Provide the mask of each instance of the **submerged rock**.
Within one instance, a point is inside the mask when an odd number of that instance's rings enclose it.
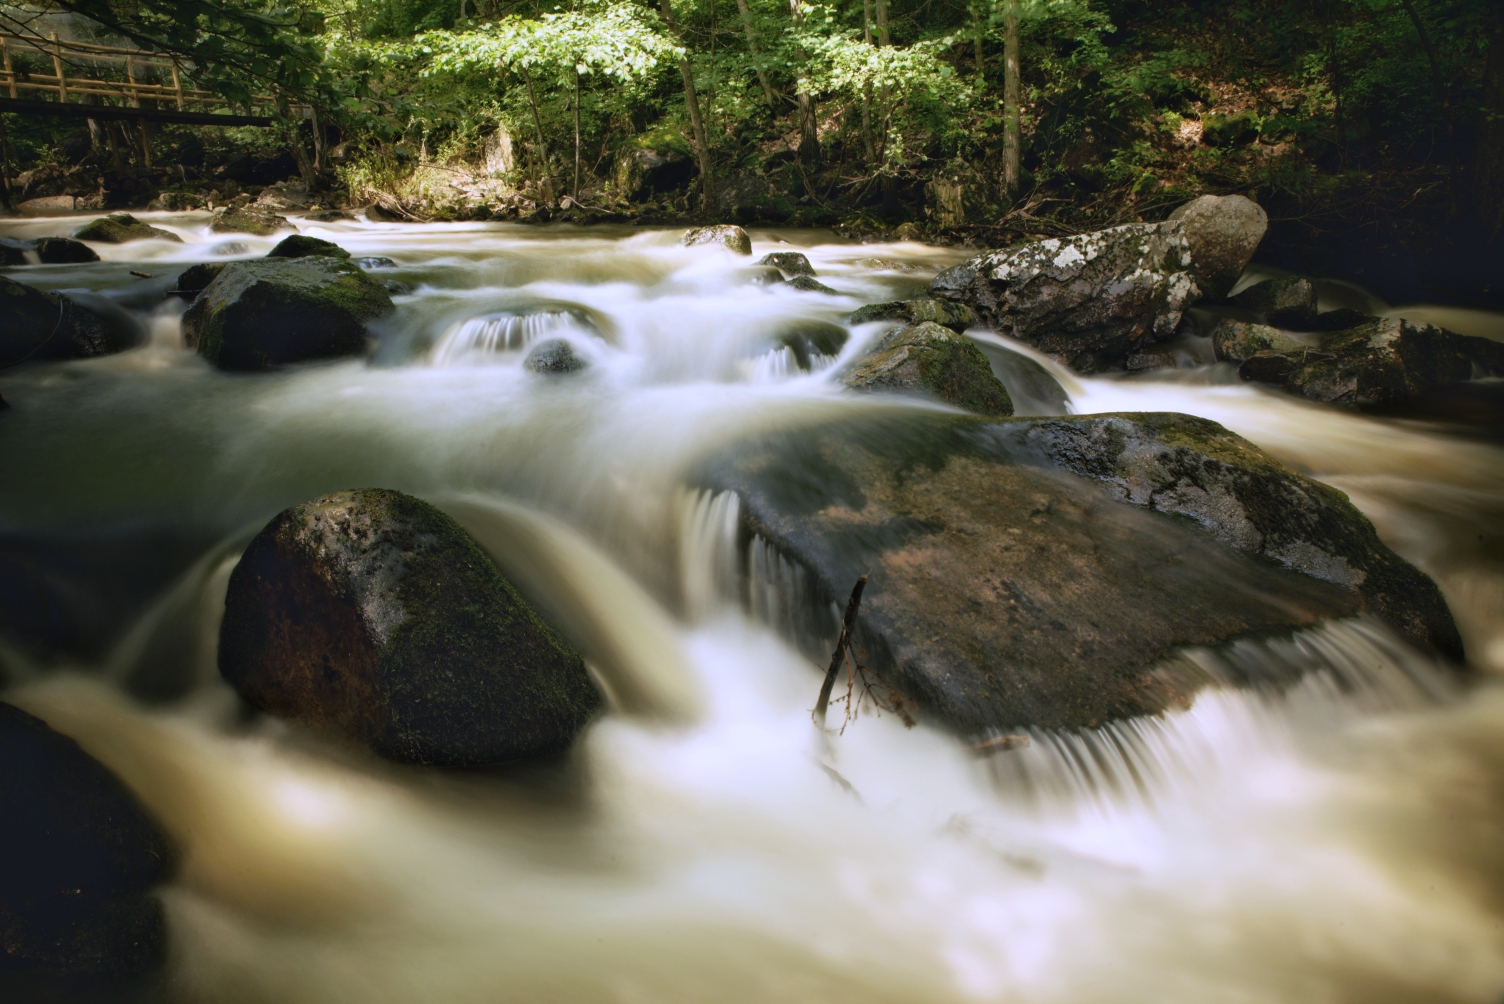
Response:
[[[1259,282],[1233,297],[1233,302],[1259,315],[1268,325],[1305,331],[1316,322],[1318,314],[1318,301],[1316,289],[1309,279],[1302,276],[1291,276]]]
[[[849,320],[853,325],[881,321],[893,321],[909,324],[934,322],[961,332],[977,323],[976,313],[965,304],[930,298],[915,299],[865,305],[852,313]]]
[[[773,252],[766,255],[756,263],[759,265],[776,267],[787,276],[815,276],[817,273],[805,255],[797,252]]]
[[[267,259],[227,263],[194,301],[181,322],[186,343],[218,367],[233,370],[262,370],[297,361],[360,354],[366,350],[367,323],[394,308],[388,292],[351,262],[323,255],[292,259]]]
[[[936,323],[927,321],[888,334],[842,378],[843,385],[853,389],[868,391],[892,391],[918,393],[978,414],[1007,417],[1014,411],[1007,391],[993,373],[986,356],[970,340]]]
[[[1127,225],[1072,237],[1033,242],[984,253],[940,273],[930,285],[931,296],[971,306],[982,322],[1056,357],[1079,372],[1094,373],[1116,367],[1147,344],[1170,337],[1199,292],[1191,272],[1191,255],[1179,223]]]
[[[1171,213],[1169,220],[1179,223],[1192,257],[1191,272],[1203,295],[1219,299],[1231,291],[1252,258],[1268,227],[1267,213],[1256,203],[1241,195],[1223,196],[1205,195],[1184,204]]]
[[[739,496],[741,535],[736,546],[749,576],[781,556],[793,574],[754,583],[753,596],[782,588],[770,601],[812,656],[827,658],[838,624],[833,613],[861,574],[870,576],[854,634],[858,659],[918,705],[921,715],[963,734],[1025,726],[1078,728],[1182,706],[1207,680],[1168,675],[1156,668],[1178,649],[1298,628],[1371,609],[1411,639],[1460,656],[1455,628],[1433,583],[1382,546],[1367,521],[1339,493],[1285,469],[1215,424],[1178,416],[1097,416],[999,421],[919,414],[775,434],[729,451],[694,473],[696,485]]]
[[[0,876],[0,983],[19,996],[7,1000],[70,1000],[87,988],[106,988],[117,993],[148,976],[165,962],[167,935],[163,907],[148,891],[171,875],[176,853],[162,830],[113,774],[44,722],[6,703],[0,704],[0,845],[8,861]]]
[[[363,269],[397,268],[397,264],[394,260],[388,257],[380,256],[364,256],[353,260],[356,264]]]
[[[539,343],[529,352],[523,363],[525,369],[535,373],[560,374],[574,372],[585,369],[589,364],[577,355],[569,341],[562,339],[550,339]]]
[[[272,258],[297,258],[320,255],[348,260],[351,256],[350,252],[329,241],[299,234],[295,234],[280,241],[265,257]]]
[[[242,233],[260,236],[269,236],[281,230],[295,229],[287,219],[279,215],[250,208],[224,207],[214,211],[209,224],[209,230],[219,233]]]
[[[816,279],[807,275],[796,275],[787,281],[787,285],[801,291],[822,293],[830,295],[841,295],[838,291],[820,282]]]
[[[68,238],[44,237],[29,239],[0,238],[0,265],[15,266],[34,264],[68,264],[98,262],[100,258],[98,254],[82,242]]]
[[[91,357],[115,353],[132,347],[140,341],[141,332],[129,319],[94,310],[61,293],[47,293],[0,276],[0,366],[13,365],[21,362]]]
[[[693,228],[686,232],[681,241],[684,246],[693,247],[707,245],[718,245],[737,254],[750,256],[752,252],[750,236],[741,227],[733,225],[715,225]]]
[[[347,737],[388,758],[405,762],[450,765],[486,764],[566,750],[602,702],[580,658],[535,613],[459,525],[430,504],[395,491],[372,489],[333,493],[281,512],[255,537],[231,576],[220,637],[219,664],[222,676],[253,706]]]
[[[812,369],[818,356],[836,357],[849,339],[849,332],[842,325],[816,320],[798,320],[781,327],[774,339],[793,353],[797,364],[801,370],[808,371]]]
[[[116,244],[145,240],[164,240],[181,243],[181,238],[174,233],[151,226],[127,213],[115,213],[89,223],[74,234],[77,240]]]

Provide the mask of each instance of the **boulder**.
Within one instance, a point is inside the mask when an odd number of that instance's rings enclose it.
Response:
[[[619,194],[631,201],[679,189],[695,174],[695,164],[688,144],[681,135],[665,127],[643,133],[627,142],[618,154],[613,167],[613,182]]]
[[[239,241],[226,241],[212,246],[209,250],[210,254],[218,256],[232,256],[249,254],[250,250],[249,245]]]
[[[215,210],[209,224],[209,230],[218,233],[242,233],[260,236],[269,236],[281,230],[296,229],[286,218],[272,213],[244,207],[225,207]]]
[[[686,232],[681,241],[684,246],[691,247],[707,245],[718,245],[737,254],[748,255],[752,254],[750,237],[741,227],[733,225],[715,225],[693,228]]]
[[[34,264],[70,264],[96,262],[100,260],[99,255],[86,245],[79,241],[67,238],[45,237],[29,239],[0,238],[0,265],[15,266]]]
[[[1231,147],[1242,146],[1254,141],[1258,135],[1258,120],[1252,112],[1239,112],[1228,115],[1210,114],[1202,116],[1202,142],[1209,146],[1222,147]]]
[[[186,343],[219,368],[233,370],[263,370],[298,361],[361,354],[366,350],[367,323],[394,308],[388,293],[354,264],[346,260],[319,255],[294,259],[266,259],[226,263],[183,316],[182,328]]]
[[[993,373],[986,356],[970,340],[936,323],[927,321],[888,334],[843,376],[842,385],[856,390],[918,393],[978,414],[1007,417],[1013,413],[1013,407],[1007,391]]]
[[[1182,706],[1207,679],[1172,675],[1164,662],[1182,648],[1284,632],[1371,609],[1407,636],[1455,657],[1461,653],[1454,626],[1433,583],[1384,548],[1365,519],[1341,494],[1284,468],[1215,424],[1181,416],[1145,415],[995,420],[917,413],[770,434],[722,453],[691,474],[695,486],[738,495],[743,575],[786,561],[776,582],[754,579],[746,596],[765,597],[812,658],[827,659],[838,628],[837,613],[859,575],[870,576],[854,632],[857,659],[918,706],[919,715],[965,735],[1019,727],[1080,728]]]
[[[61,293],[47,293],[0,276],[0,366],[14,365],[20,362],[90,357],[115,353],[132,347],[139,342],[141,333],[138,327],[115,314],[104,314]]]
[[[861,324],[879,321],[892,321],[904,324],[937,323],[959,332],[976,325],[977,319],[975,312],[964,304],[932,298],[916,299],[865,305],[849,315],[851,324]]]
[[[226,262],[211,262],[193,265],[179,274],[174,288],[168,294],[191,300],[197,297],[230,263]]]
[[[117,244],[146,240],[163,240],[181,243],[181,238],[174,233],[150,226],[128,213],[114,213],[91,222],[75,233],[75,238],[82,241]]]
[[[473,765],[558,753],[566,749],[603,703],[580,658],[545,624],[464,530],[439,509],[401,492],[373,489],[330,494],[281,512],[251,542],[230,578],[219,645],[219,668],[226,681],[253,706],[347,738],[387,758],[416,764]]]
[[[1232,298],[1234,303],[1257,314],[1268,324],[1278,327],[1306,331],[1316,322],[1318,314],[1318,301],[1316,289],[1309,279],[1302,276],[1290,276],[1264,281],[1249,287]]]
[[[1224,297],[1231,291],[1254,254],[1268,227],[1267,213],[1256,203],[1241,195],[1223,196],[1205,195],[1180,206],[1170,215],[1169,220],[1179,222],[1192,257],[1191,272],[1203,295],[1214,298]]]
[[[785,283],[789,286],[800,291],[822,293],[828,295],[841,295],[838,291],[820,282],[816,279],[807,275],[795,275]]]
[[[205,209],[208,201],[204,195],[194,192],[172,191],[165,191],[158,194],[147,206],[148,210],[179,212]]]
[[[58,195],[35,198],[23,201],[16,207],[19,214],[24,217],[46,217],[74,213],[80,209],[79,203],[84,200],[72,195]]]
[[[167,934],[162,905],[149,891],[170,876],[177,856],[164,832],[113,774],[44,722],[9,704],[0,704],[0,844],[9,866],[0,870],[0,986],[8,989],[6,1000],[68,1000],[105,987],[117,994],[161,968],[166,958]]]
[[[349,212],[331,209],[312,212],[307,214],[305,218],[310,221],[325,223],[330,222],[353,221],[357,218]]]
[[[970,305],[983,323],[1040,349],[1085,374],[1118,367],[1146,344],[1169,338],[1200,291],[1190,271],[1191,253],[1179,223],[1127,225],[1072,237],[1032,242],[982,254],[940,273],[929,286],[932,297]]]
[[[849,337],[849,331],[841,325],[822,321],[803,319],[788,323],[777,332],[774,339],[792,352],[799,368],[805,371],[811,370],[821,357],[833,358],[839,354]]]
[[[1280,329],[1262,324],[1238,321],[1224,318],[1214,328],[1211,335],[1215,356],[1219,361],[1240,362],[1261,352],[1302,355],[1316,347],[1295,337]]]
[[[353,259],[356,265],[363,269],[397,268],[397,264],[394,260],[388,257],[380,256],[366,256]]]
[[[539,343],[530,351],[524,360],[524,368],[532,372],[547,374],[564,374],[578,371],[587,367],[588,363],[577,355],[569,341],[562,339],[550,339]]]
[[[757,262],[758,265],[776,267],[787,277],[802,276],[814,277],[817,273],[805,255],[797,252],[773,252],[766,255]]]
[[[298,258],[319,255],[344,259],[350,259],[350,253],[333,242],[299,234],[295,234],[280,241],[265,257],[272,258]]]

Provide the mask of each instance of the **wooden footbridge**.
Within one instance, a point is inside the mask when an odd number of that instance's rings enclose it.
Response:
[[[174,122],[186,124],[230,126],[270,126],[278,119],[275,115],[239,114],[223,96],[191,85],[179,61],[161,53],[61,39],[53,32],[47,37],[0,32],[0,111],[39,115]],[[254,101],[274,113],[273,100],[269,97]],[[73,70],[90,75],[73,75]]]

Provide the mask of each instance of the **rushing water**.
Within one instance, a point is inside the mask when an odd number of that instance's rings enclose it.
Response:
[[[912,244],[859,247],[800,232],[753,234],[757,254],[797,244],[840,297],[773,286],[743,258],[676,245],[677,233],[478,225],[303,225],[303,231],[398,263],[371,273],[400,285],[374,357],[247,376],[217,373],[180,345],[178,300],[160,301],[182,262],[265,252],[272,240],[207,235],[199,218],[162,216],[188,243],[106,247],[101,264],[26,268],[24,282],[105,295],[143,318],[148,344],[121,356],[0,371],[0,543],[15,567],[60,568],[80,612],[49,659],[33,645],[0,651],[13,684],[3,694],[69,734],[129,783],[186,851],[182,872],[164,891],[172,939],[168,998],[185,1002],[848,1001],[1165,1002],[1495,1002],[1504,988],[1504,664],[1504,449],[1496,437],[1440,422],[1350,415],[1269,393],[1211,365],[1134,378],[1082,379],[985,331],[973,334],[1003,369],[1025,412],[1174,410],[1211,417],[1352,496],[1390,544],[1439,580],[1481,680],[1468,688],[1366,619],[1180,656],[1225,679],[1251,663],[1302,668],[1305,682],[1281,694],[1211,689],[1185,711],[1074,736],[1032,732],[1018,748],[979,758],[942,733],[869,713],[826,735],[809,722],[821,674],[776,628],[795,598],[776,555],[754,555],[750,611],[733,599],[735,499],[686,491],[682,475],[694,461],[750,433],[921,406],[840,393],[829,375],[875,333],[860,329],[838,354],[793,351],[779,336],[837,325],[855,305],[911,292],[960,253]],[[461,773],[399,768],[369,760],[268,718],[246,722],[213,668],[217,612],[239,548],[278,509],[333,489],[388,486],[428,497],[455,515],[585,652],[614,705],[566,762]],[[526,350],[548,338],[566,338],[590,368],[562,379],[524,371]],[[65,233],[68,221],[7,222],[9,236]],[[1499,318],[1477,314],[1456,325],[1499,338]]]

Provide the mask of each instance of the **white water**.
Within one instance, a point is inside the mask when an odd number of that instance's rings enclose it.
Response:
[[[810,1001],[1196,1002],[1495,1002],[1504,988],[1504,692],[1487,682],[1469,692],[1368,621],[1335,624],[1286,640],[1183,655],[1216,678],[1241,660],[1307,668],[1306,682],[1282,695],[1211,689],[1186,711],[1073,737],[1031,732],[1027,746],[980,759],[943,733],[864,713],[839,734],[817,735],[809,718],[821,672],[773,630],[791,593],[773,555],[761,554],[751,616],[730,600],[732,500],[685,492],[680,475],[696,459],[749,432],[913,406],[838,393],[825,358],[803,374],[775,338],[788,323],[837,320],[857,303],[896,295],[932,273],[875,272],[855,262],[870,255],[940,267],[960,255],[916,245],[802,247],[839,298],[759,285],[741,258],[675,246],[676,233],[350,224],[303,230],[400,263],[386,275],[408,285],[372,364],[343,361],[250,378],[216,374],[179,346],[173,309],[157,314],[148,347],[112,358],[0,372],[0,392],[16,406],[0,418],[0,528],[13,535],[162,520],[217,540],[98,665],[43,674],[18,653],[4,657],[22,681],[4,694],[74,737],[128,782],[187,851],[183,872],[164,892],[174,944],[168,999],[187,1002]],[[427,495],[462,520],[582,648],[619,709],[593,726],[566,765],[450,773],[387,766],[263,718],[247,728],[212,668],[215,606],[239,543],[275,510],[330,489],[379,484]],[[1483,673],[1504,673],[1503,450],[1432,426],[1335,413],[1201,372],[1127,381],[1061,376],[1073,411],[1178,410],[1211,417],[1353,496],[1392,545],[1438,577]],[[105,249],[120,264],[27,270],[49,288],[124,287],[128,266],[166,277],[219,242],[188,217],[162,218],[191,242]],[[464,331],[470,318],[562,305],[553,317],[592,367],[566,379],[524,372],[525,345]],[[116,686],[171,642],[200,682],[181,701],[147,708]],[[65,232],[61,220],[6,225],[16,235]],[[236,237],[261,254],[273,241]],[[757,233],[757,255],[779,246]]]

